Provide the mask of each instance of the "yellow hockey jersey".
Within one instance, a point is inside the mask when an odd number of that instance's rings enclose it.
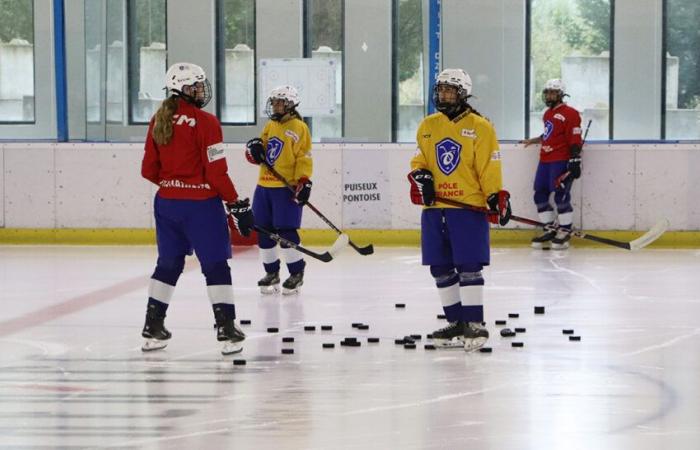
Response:
[[[411,161],[411,170],[426,169],[433,174],[437,196],[448,198],[475,206],[485,207],[487,196],[502,189],[501,159],[498,142],[494,128],[488,120],[474,113],[465,112],[451,120],[441,112],[427,116],[419,125],[416,136],[418,147]],[[437,202],[433,207],[448,208],[452,206]]]
[[[300,178],[305,177],[310,179],[312,175],[311,138],[307,125],[300,119],[294,117],[282,123],[272,120],[267,123],[262,133],[261,138],[266,149],[266,158],[268,163],[291,184],[296,184]],[[261,164],[258,183],[262,187],[284,187],[283,183],[276,178],[265,166]]]

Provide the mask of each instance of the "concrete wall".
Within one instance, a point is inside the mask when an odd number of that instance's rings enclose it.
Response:
[[[152,228],[152,199],[156,188],[139,176],[143,144],[90,144],[0,143],[0,191],[3,201],[0,217],[0,225],[9,228]],[[694,169],[700,166],[700,144],[608,145],[587,145],[584,156],[584,175],[574,186],[575,226],[590,230],[647,230],[661,217],[669,218],[673,230],[700,230],[700,189]],[[311,201],[330,219],[344,227],[369,228],[356,220],[344,222],[343,185],[346,180],[369,182],[378,181],[386,201],[381,212],[367,204],[368,224],[380,223],[372,214],[389,214],[391,229],[414,229],[419,227],[420,208],[409,203],[406,175],[415,146],[407,144],[323,144],[314,147],[314,188]],[[537,151],[512,144],[502,144],[505,186],[512,194],[513,209],[519,215],[536,218],[531,187],[538,156]],[[252,196],[257,178],[257,169],[245,161],[242,144],[228,144],[226,150],[230,173],[241,195]],[[351,166],[347,158],[357,158],[352,167],[386,167],[386,171],[375,171],[377,179],[361,179],[354,170],[351,177],[343,168]],[[305,211],[303,224],[305,228],[326,228],[315,215]],[[521,227],[514,222],[510,227]]]

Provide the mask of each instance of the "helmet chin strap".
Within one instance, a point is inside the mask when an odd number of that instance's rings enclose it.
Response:
[[[457,116],[466,110],[467,108],[466,104],[459,101],[455,103],[449,102],[440,102],[436,105],[436,109],[447,116],[451,119]]]

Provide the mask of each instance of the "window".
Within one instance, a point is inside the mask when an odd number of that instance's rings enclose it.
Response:
[[[394,140],[398,142],[415,142],[415,134],[419,124],[425,115],[425,103],[423,69],[423,35],[422,4],[421,0],[395,0],[394,7],[395,16],[394,33]]]
[[[256,123],[255,92],[256,59],[255,54],[255,0],[218,0],[217,7],[219,44],[217,48],[218,72],[217,104],[221,121],[227,124],[252,124]]]
[[[129,25],[129,88],[130,123],[147,123],[165,98],[164,83],[164,75],[167,69],[166,24],[166,0],[130,0],[128,13]]]
[[[0,122],[23,123],[33,123],[35,119],[34,55],[34,39],[33,0],[0,0]]]
[[[530,75],[529,98],[529,135],[534,136],[542,133],[542,113],[545,107],[541,93],[545,82],[552,78],[562,78],[569,96],[565,101],[581,112],[583,125],[593,119],[588,138],[609,139],[612,134],[610,127],[610,95],[611,65],[610,59],[611,41],[611,9],[610,0],[530,0],[530,55],[529,65]]]
[[[698,31],[698,23],[700,19],[700,3],[696,0],[665,0],[665,57],[663,62],[665,69],[665,98],[664,102],[665,120],[665,139],[700,139],[700,35]]]
[[[311,128],[313,140],[317,142],[325,138],[338,138],[343,136],[343,117],[342,106],[343,84],[342,79],[343,69],[342,64],[343,34],[343,0],[306,0],[304,4],[305,8],[305,44],[304,57],[328,59],[333,60],[336,68],[336,107],[331,115],[316,117],[311,121]]]

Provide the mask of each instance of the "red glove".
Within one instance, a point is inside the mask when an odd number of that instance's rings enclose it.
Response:
[[[265,150],[263,145],[263,141],[259,138],[253,138],[247,142],[246,147],[246,159],[252,164],[259,165],[265,161]]]
[[[298,203],[302,205],[306,204],[309,200],[312,184],[312,182],[306,177],[301,177],[298,182],[295,189],[295,198]]]
[[[432,206],[435,202],[436,195],[434,185],[434,179],[432,173],[425,169],[418,169],[409,173],[407,177],[411,184],[410,195],[412,203],[420,205]]]
[[[490,211],[487,215],[489,222],[503,226],[507,224],[511,217],[512,213],[510,202],[510,196],[509,192],[505,190],[501,190],[488,196],[487,201]]]

